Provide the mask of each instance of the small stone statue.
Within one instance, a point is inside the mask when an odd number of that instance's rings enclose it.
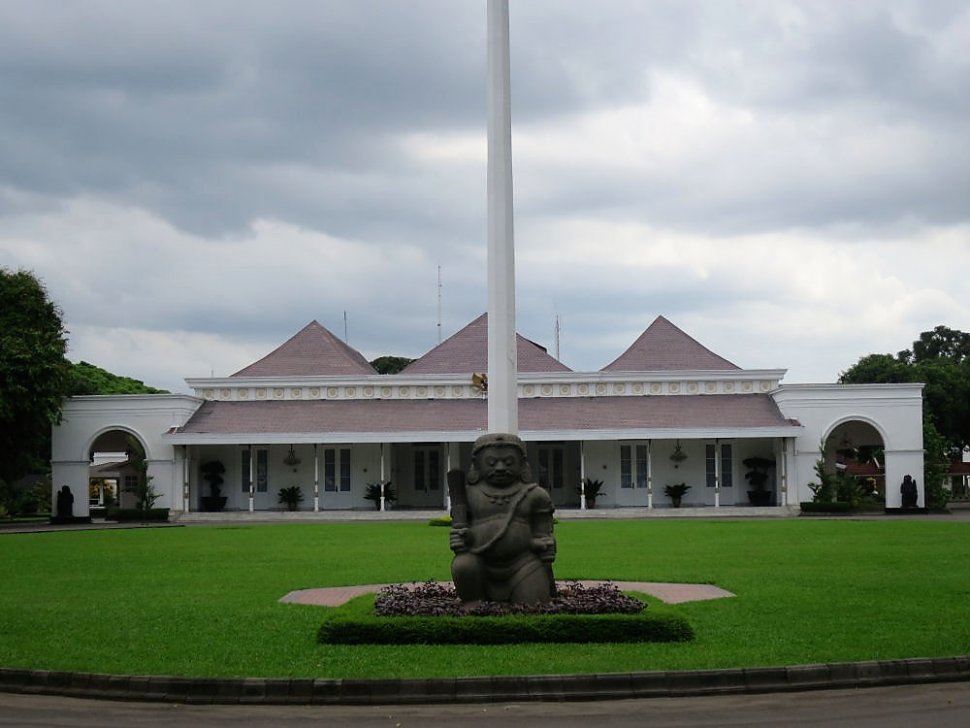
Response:
[[[56,501],[57,517],[62,519],[66,518],[68,519],[73,518],[73,511],[74,497],[68,485],[64,485],[57,494]]]
[[[901,508],[916,508],[918,503],[918,493],[916,481],[908,473],[904,478],[900,488],[901,496]]]
[[[518,436],[507,434],[488,434],[477,439],[472,450],[472,463],[467,476],[467,489],[462,471],[452,471],[449,475],[453,522],[449,545],[455,554],[452,564],[452,573],[458,597],[468,609],[483,600],[500,602],[535,603],[548,601],[556,594],[551,565],[557,552],[553,531],[553,503],[547,491],[532,481],[524,444]]]

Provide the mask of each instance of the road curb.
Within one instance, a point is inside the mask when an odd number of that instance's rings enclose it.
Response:
[[[83,698],[154,702],[237,704],[367,705],[565,701],[675,697],[856,688],[970,680],[970,656],[818,664],[783,667],[597,674],[400,679],[225,678],[190,678],[170,676],[131,676],[91,673],[0,668],[0,692],[38,694]]]

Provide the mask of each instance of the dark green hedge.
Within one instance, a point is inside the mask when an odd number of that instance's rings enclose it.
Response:
[[[845,513],[852,510],[851,506],[848,502],[835,501],[831,502],[800,502],[800,508],[803,513]]]
[[[686,619],[677,615],[644,612],[640,614],[574,615],[522,615],[497,617],[419,617],[335,616],[324,622],[318,633],[318,642],[328,644],[500,644],[545,642],[564,643],[629,642],[664,642],[687,641],[693,639],[694,633]]]
[[[108,520],[123,521],[167,521],[169,516],[169,508],[154,508],[147,511],[136,509],[108,508],[105,517]]]

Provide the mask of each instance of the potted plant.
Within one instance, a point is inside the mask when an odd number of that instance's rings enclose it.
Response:
[[[381,486],[381,482],[367,483],[364,498],[367,500],[373,501],[376,509],[380,510]],[[385,504],[397,500],[391,485],[391,481],[385,481],[383,484],[383,493]]]
[[[221,485],[224,481],[222,476],[225,472],[225,468],[222,461],[214,460],[203,463],[200,468],[203,478],[209,485],[210,491],[210,495],[201,497],[201,505],[203,511],[213,512],[220,511],[225,507],[227,501],[226,497],[221,496]]]
[[[770,506],[773,493],[766,486],[769,468],[774,466],[774,460],[762,457],[751,457],[742,461],[744,466],[749,469],[745,474],[745,478],[753,488],[747,491],[750,504],[754,506]]]
[[[595,508],[597,498],[603,490],[604,481],[585,478],[582,482],[581,486],[577,488],[577,492],[585,496],[587,508],[591,509]]]
[[[296,511],[300,503],[303,499],[302,489],[298,486],[292,486],[281,488],[278,494],[278,502],[286,506],[288,511]]]
[[[671,498],[673,508],[678,508],[681,506],[682,498],[691,487],[682,482],[677,484],[669,484],[664,487],[664,494]]]

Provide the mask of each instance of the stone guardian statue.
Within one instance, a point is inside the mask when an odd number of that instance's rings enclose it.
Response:
[[[462,471],[450,471],[449,478],[453,522],[450,537],[450,546],[455,555],[452,564],[452,574],[458,597],[468,609],[483,601],[526,603],[546,602],[555,596],[555,583],[551,566],[556,554],[556,543],[553,534],[553,504],[548,492],[533,481],[524,444],[517,435],[495,433],[480,437],[473,445],[471,466],[467,476],[467,487]]]

